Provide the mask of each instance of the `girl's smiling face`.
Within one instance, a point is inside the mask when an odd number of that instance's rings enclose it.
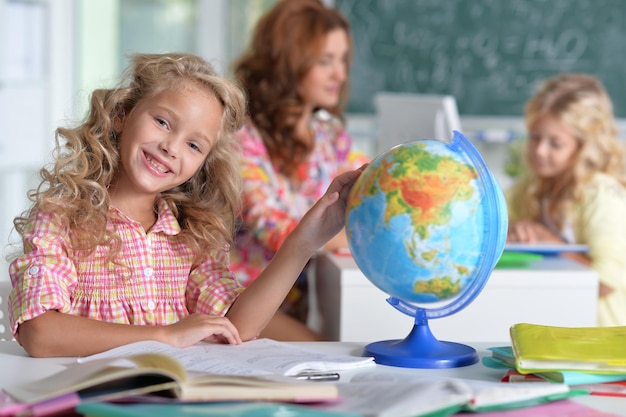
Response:
[[[165,90],[150,98],[140,101],[129,114],[124,121],[119,139],[120,167],[116,181],[116,192],[123,191],[156,196],[161,192],[171,189],[188,181],[202,165],[216,141],[221,122],[223,108],[216,98],[193,85],[188,85],[179,90]]]
[[[527,149],[527,159],[530,167],[539,178],[554,178],[566,172],[574,163],[574,157],[580,146],[573,132],[556,118],[551,115],[543,115],[530,128]]]

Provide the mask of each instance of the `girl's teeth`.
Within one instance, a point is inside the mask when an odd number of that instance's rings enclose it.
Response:
[[[146,158],[150,165],[159,171],[163,173],[165,173],[169,171],[164,167],[149,157]]]

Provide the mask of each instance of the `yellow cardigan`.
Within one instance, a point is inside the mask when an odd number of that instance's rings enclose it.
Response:
[[[626,325],[626,190],[615,178],[598,172],[585,187],[583,193],[583,202],[571,208],[568,218],[573,228],[576,243],[589,245],[590,249],[588,254],[592,262],[592,268],[598,272],[600,281],[605,285],[612,288],[613,292],[607,296],[599,298],[598,311],[598,326],[621,326]],[[523,190],[517,183],[507,194],[509,221],[513,222],[520,219],[518,212],[519,205],[510,202],[520,201],[519,195]]]

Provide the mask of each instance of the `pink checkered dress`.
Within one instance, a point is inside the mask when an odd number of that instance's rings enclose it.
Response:
[[[227,250],[211,251],[199,266],[192,268],[193,253],[179,239],[180,226],[166,203],[158,200],[159,215],[156,224],[146,233],[140,224],[131,219],[115,208],[109,209],[109,222],[116,227],[122,240],[122,249],[116,262],[106,261],[107,249],[100,246],[91,257],[84,259],[74,256],[64,237],[65,231],[51,214],[41,213],[30,226],[25,236],[25,254],[10,264],[10,275],[13,286],[9,299],[10,318],[14,335],[19,324],[51,310],[117,323],[145,325],[166,325],[176,322],[194,312],[223,316],[243,289],[229,268],[229,255]]]

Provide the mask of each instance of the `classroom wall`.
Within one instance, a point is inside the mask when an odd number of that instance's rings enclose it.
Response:
[[[123,0],[50,0],[26,1],[0,0],[0,108],[0,120],[5,131],[0,139],[0,244],[3,248],[0,264],[0,280],[8,279],[7,266],[4,259],[13,217],[27,207],[26,190],[37,184],[36,171],[47,159],[53,144],[53,131],[58,126],[72,123],[83,116],[89,93],[95,88],[115,81],[124,62],[124,54],[128,52],[121,47],[119,14]],[[246,27],[251,27],[263,10],[276,0],[181,0],[167,3],[177,5],[195,5],[196,38],[191,51],[209,59],[221,73],[225,73],[229,63],[243,46],[247,38]],[[503,187],[511,182],[504,172],[504,165],[508,157],[510,139],[525,136],[521,115],[513,116],[471,115],[460,106],[461,123],[465,134],[476,143]],[[349,14],[353,9],[372,6],[390,8],[397,15],[399,8],[429,5],[437,10],[466,0],[434,1],[327,0],[326,4],[334,4],[345,9],[357,31],[390,25],[380,21],[385,14],[374,15],[369,22],[362,21],[363,15],[358,15],[359,21]],[[373,157],[376,151],[377,129],[373,113],[350,111],[347,116],[348,129],[355,139],[355,146]],[[602,0],[603,4],[613,11],[622,0]],[[351,93],[358,98],[363,89],[356,78]],[[357,34],[355,39],[358,50],[368,38]],[[615,12],[611,26],[616,31],[624,31],[613,24],[621,15]],[[521,4],[537,3],[547,5],[546,1],[520,0]],[[365,67],[356,61],[353,77]],[[501,4],[486,0],[474,0],[480,4]],[[624,120],[620,119],[620,132],[626,132]],[[554,0],[593,4],[583,0]],[[490,28],[496,23],[485,21],[485,26]],[[15,7],[26,8],[15,14]],[[20,74],[20,63],[27,65]],[[423,65],[419,62],[413,65],[418,69]],[[622,55],[611,58],[626,59]]]
[[[116,82],[124,59],[120,39],[120,18],[121,0],[50,0],[24,1],[0,0],[0,109],[0,123],[3,127],[0,143],[0,280],[8,280],[8,264],[5,257],[14,249],[8,243],[18,243],[17,236],[11,234],[13,218],[28,207],[26,192],[38,184],[37,172],[49,159],[54,142],[54,131],[58,126],[72,124],[83,117],[91,90]],[[229,0],[184,0],[197,6],[197,19],[204,24],[196,31],[198,50],[190,51],[212,59],[217,68],[226,62],[225,14]]]
[[[4,131],[0,138],[0,280],[8,280],[8,266],[4,257],[13,249],[8,245],[13,218],[29,206],[25,191],[37,185],[37,171],[46,161],[54,141],[54,130],[58,124],[72,117],[71,105],[75,92],[74,87],[76,46],[76,10],[74,1],[41,0],[36,2],[0,0],[0,124]]]
[[[626,9],[622,0],[526,0],[504,1],[480,0],[430,0],[408,1],[364,0],[336,0],[336,6],[350,19],[355,42],[355,68],[352,81],[354,86],[349,105],[351,112],[373,113],[372,97],[379,90],[455,95],[461,113],[465,115],[510,116],[520,115],[525,103],[539,81],[563,71],[592,73],[603,82],[612,95],[617,116],[626,117],[626,85],[623,80],[626,57],[624,46],[626,42]]]

